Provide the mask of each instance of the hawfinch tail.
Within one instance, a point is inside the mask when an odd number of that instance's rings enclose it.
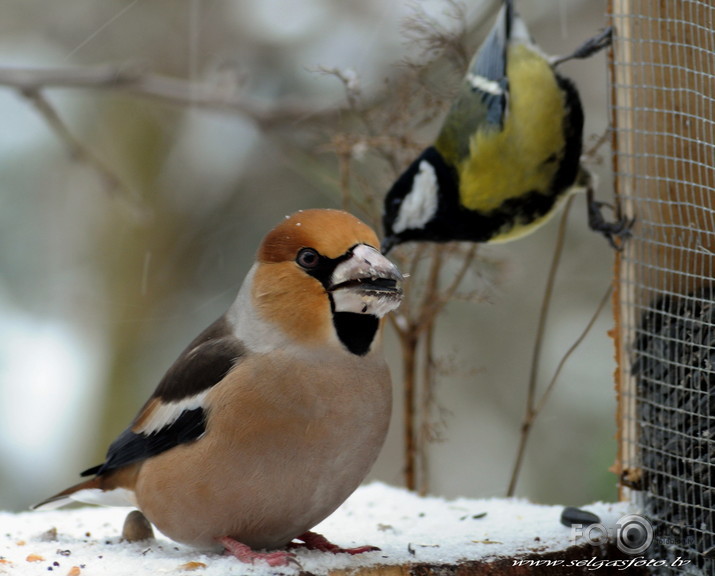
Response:
[[[284,550],[260,553],[253,550],[285,548],[296,538],[312,549],[357,553],[375,548],[341,549],[309,530],[333,512],[357,488],[373,464],[386,436],[391,408],[391,380],[381,352],[381,319],[402,302],[402,277],[396,267],[378,251],[379,242],[373,230],[353,216],[338,210],[304,210],[287,218],[266,235],[235,301],[226,313],[191,342],[168,371],[129,427],[110,445],[105,462],[82,473],[92,477],[40,503],[35,508],[57,507],[73,501],[137,507],[161,532],[176,541],[197,547],[222,547],[243,561],[266,560],[272,565],[286,564],[293,555]]]

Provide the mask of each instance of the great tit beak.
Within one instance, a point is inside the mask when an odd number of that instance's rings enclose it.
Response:
[[[397,243],[397,238],[394,236],[389,236],[384,238],[381,244],[381,253],[386,256],[390,251]]]

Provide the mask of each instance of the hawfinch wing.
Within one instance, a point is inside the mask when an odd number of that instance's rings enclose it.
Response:
[[[144,406],[134,421],[109,447],[106,460],[103,464],[84,471],[81,476],[102,474],[158,454],[179,445],[196,439],[204,433],[206,422],[203,402],[207,391],[224,378],[240,359],[244,352],[240,342],[231,332],[226,319],[222,317],[191,342],[167,372],[152,396]]]
[[[96,486],[87,484],[87,489],[114,490],[111,473],[198,438],[205,432],[206,420],[204,401],[207,392],[225,377],[228,372],[240,361],[244,353],[243,346],[232,333],[227,320],[223,316],[193,340],[177,359],[164,376],[154,393],[141,410],[131,425],[119,435],[109,447],[105,462],[82,472],[81,477],[96,476],[101,479]],[[77,485],[36,505],[34,509],[64,505],[72,494],[79,493]],[[100,491],[91,494],[90,500],[105,503]],[[114,496],[109,496],[106,503],[114,504]]]

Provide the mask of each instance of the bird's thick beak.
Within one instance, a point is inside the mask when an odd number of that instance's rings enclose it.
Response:
[[[352,251],[351,256],[336,267],[330,280],[329,291],[332,295],[336,311],[368,314],[381,317],[398,307],[401,302],[403,293],[402,286],[403,277],[395,265],[374,248],[365,244],[358,244]]]

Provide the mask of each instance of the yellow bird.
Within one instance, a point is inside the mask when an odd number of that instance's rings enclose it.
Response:
[[[474,57],[454,102],[435,142],[416,159],[392,186],[385,198],[383,220],[385,236],[381,249],[386,253],[397,244],[409,241],[445,242],[455,240],[482,242],[508,241],[529,233],[546,220],[569,190],[578,186],[587,188],[590,227],[603,233],[615,247],[614,237],[627,232],[629,224],[624,221],[609,223],[600,215],[601,203],[594,201],[590,175],[580,164],[584,116],[578,92],[573,83],[555,70],[560,63],[575,58],[586,58],[610,45],[612,29],[607,29],[564,58],[549,58],[532,42],[525,24],[515,11],[512,0],[505,0],[494,26]]]

